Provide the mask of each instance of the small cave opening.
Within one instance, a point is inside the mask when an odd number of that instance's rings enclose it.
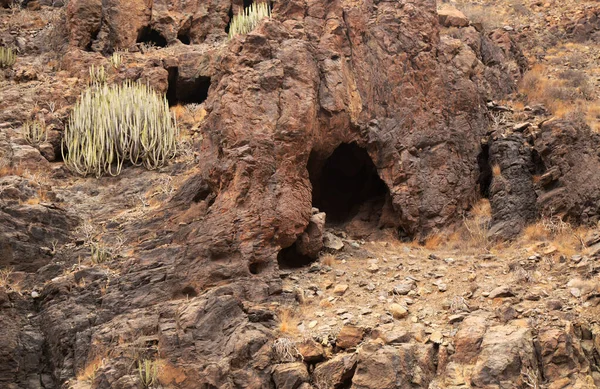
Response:
[[[199,104],[204,102],[207,98],[211,83],[210,77],[200,76],[189,78],[180,77],[179,71],[178,67],[173,67],[168,69],[168,82],[167,99],[170,107],[180,104]]]
[[[145,43],[150,44],[157,47],[167,47],[167,41],[165,37],[161,33],[154,29],[148,26],[144,26],[138,33],[136,43]]]
[[[98,28],[94,30],[90,36],[90,40],[86,46],[84,50],[87,52],[93,52],[93,45],[94,43],[97,39],[100,31],[100,27],[98,27]]]
[[[489,145],[485,144],[482,147],[481,152],[478,154],[477,159],[479,170],[478,183],[480,194],[482,198],[489,198],[490,192],[490,187],[492,182],[493,174],[492,168],[490,162]]]
[[[308,164],[308,169],[312,187],[312,198],[313,206],[326,213],[328,224],[342,224],[350,220],[358,214],[362,206],[370,203],[379,205],[375,208],[380,212],[389,193],[387,186],[379,176],[377,169],[366,150],[353,142],[340,144],[327,159],[320,163],[316,155],[311,154]]]
[[[308,265],[315,261],[315,259],[309,256],[301,254],[297,249],[296,242],[290,246],[286,248],[281,249],[278,254],[277,259],[278,264],[280,269],[290,269],[303,267]]]
[[[177,39],[182,43],[186,45],[190,45],[191,43],[190,33],[189,29],[182,29],[181,31],[180,29],[177,35]]]
[[[230,27],[231,23],[232,20],[234,15],[233,10],[233,6],[230,6],[228,13],[228,20],[229,20],[225,28],[225,33],[228,34],[229,34]]]

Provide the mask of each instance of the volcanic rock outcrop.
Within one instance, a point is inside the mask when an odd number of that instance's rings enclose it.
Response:
[[[252,33],[226,40],[229,17],[246,2],[120,1],[70,0],[66,10],[68,44],[62,62],[71,66],[64,73],[74,78],[86,73],[90,64],[107,62],[102,55],[128,48],[132,57],[141,51],[146,57],[111,69],[113,80],[132,79],[150,82],[156,89],[167,94],[170,105],[201,104],[207,110],[194,147],[198,166],[169,165],[162,171],[187,177],[162,210],[125,217],[123,207],[160,183],[152,173],[128,169],[118,178],[107,178],[98,189],[84,184],[71,190],[94,199],[83,207],[78,198],[68,200],[97,217],[118,261],[107,267],[82,266],[77,258],[88,253],[79,241],[39,259],[30,245],[62,244],[82,221],[64,209],[22,204],[27,198],[23,184],[0,181],[16,197],[9,204],[2,196],[1,227],[31,221],[30,226],[44,230],[44,239],[37,239],[36,228],[16,243],[14,228],[0,230],[0,242],[8,242],[22,255],[23,284],[36,285],[27,303],[16,290],[0,295],[0,310],[15,321],[0,338],[1,360],[13,358],[0,373],[0,383],[10,387],[78,387],[74,377],[92,366],[91,382],[95,388],[130,388],[142,385],[144,361],[160,361],[167,383],[182,388],[309,388],[325,376],[330,386],[363,388],[426,387],[436,380],[459,386],[467,379],[480,386],[517,381],[535,357],[530,327],[483,327],[450,359],[439,345],[414,334],[398,337],[385,346],[376,334],[359,340],[324,363],[318,354],[309,368],[297,355],[274,344],[276,318],[271,305],[303,297],[283,290],[278,264],[294,266],[298,260],[313,259],[322,247],[323,225],[329,220],[365,236],[384,227],[403,237],[423,237],[457,221],[487,189],[482,187],[482,142],[491,124],[486,102],[515,90],[515,81],[527,64],[506,30],[486,34],[466,24],[441,36],[435,1],[355,2],[348,0],[330,2],[293,0],[273,2],[272,18],[263,20]],[[528,178],[531,163],[514,136],[503,145],[492,143],[487,153],[498,160],[508,180]],[[548,173],[557,165],[563,172],[576,159],[567,152],[561,159],[553,155],[560,146],[542,136],[538,152]],[[517,213],[531,203],[531,182],[524,182],[516,193],[490,184],[491,197],[526,201],[510,211]],[[515,345],[524,349],[525,357],[511,353],[500,367],[494,357]],[[457,378],[449,366],[464,365],[474,374]],[[580,200],[590,218],[599,211],[589,208],[593,192]],[[582,359],[578,350],[556,357],[556,364],[568,357]],[[587,178],[554,178],[569,186]],[[575,143],[589,148],[588,141],[571,134]],[[376,379],[381,365],[387,373],[385,381]],[[57,168],[53,173],[58,178],[66,172]],[[1,266],[15,263],[2,257]],[[364,340],[363,348],[350,350]],[[30,355],[41,355],[36,363]]]

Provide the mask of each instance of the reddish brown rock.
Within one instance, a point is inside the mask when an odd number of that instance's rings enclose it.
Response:
[[[276,389],[296,389],[309,380],[309,375],[305,364],[301,362],[281,364],[275,366],[273,372],[273,379]]]
[[[90,46],[94,38],[98,33],[101,27],[102,9],[102,0],[71,0],[67,6],[67,26],[69,30],[69,40],[72,45],[83,49]]]
[[[503,382],[517,382],[521,376],[521,372],[528,367],[536,367],[535,355],[531,330],[523,326],[507,325],[490,327],[486,332],[481,343],[481,349],[472,373],[472,383],[477,386],[482,387],[486,385],[497,385]]]
[[[313,377],[315,384],[324,387],[339,387],[342,385],[350,383],[355,371],[357,360],[356,354],[338,354],[331,359],[317,365],[313,373]]]
[[[303,341],[296,344],[298,351],[302,356],[304,361],[310,363],[320,362],[325,358],[325,354],[322,345],[311,339],[307,339]]]
[[[360,344],[364,336],[364,331],[362,328],[346,325],[341,330],[337,336],[336,342],[336,346],[343,349],[351,348],[355,347]]]
[[[435,366],[433,362],[434,349],[433,345],[403,344],[396,347],[385,346],[381,347],[372,344],[359,349],[358,361],[356,371],[352,380],[352,388],[361,389],[388,389],[417,387],[422,388],[427,388],[435,374]]]
[[[562,120],[555,120],[544,123],[541,127],[541,132],[536,140],[534,145],[540,172],[544,179],[539,182],[536,188],[538,192],[537,203],[539,213],[547,217],[559,215],[576,224],[596,224],[600,219],[600,156],[597,152],[600,148],[600,134],[592,133],[589,127],[581,122],[573,122]],[[543,175],[547,172],[555,172],[551,175]]]
[[[463,13],[457,9],[451,6],[447,5],[443,5],[438,11],[438,19],[440,24],[445,27],[465,27],[469,25],[469,21],[467,17]]]

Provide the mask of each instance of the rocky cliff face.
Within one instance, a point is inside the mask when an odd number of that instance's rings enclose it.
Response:
[[[510,236],[558,202],[574,221],[594,221],[598,218],[596,174],[570,174],[598,163],[598,154],[588,152],[597,142],[569,123],[545,123],[532,146],[521,134],[492,134],[488,100],[511,94],[527,62],[507,31],[481,32],[458,17],[444,17],[440,27],[435,1],[273,1],[273,15],[248,35],[225,39],[230,15],[248,4],[236,1],[120,1],[70,0],[65,8],[42,9],[57,14],[52,29],[30,23],[37,34],[3,31],[2,41],[22,48],[26,59],[4,73],[4,101],[0,101],[4,157],[12,170],[25,163],[59,183],[36,205],[27,202],[39,195],[41,176],[18,180],[14,170],[0,178],[0,267],[12,266],[26,296],[16,287],[0,286],[0,320],[7,328],[0,336],[0,384],[10,388],[130,388],[144,386],[144,361],[160,364],[162,386],[182,388],[328,388],[465,387],[513,387],[524,383],[523,372],[534,371],[542,360],[545,377],[559,378],[568,364],[573,383],[589,381],[592,332],[589,328],[549,330],[541,341],[533,339],[537,326],[523,322],[507,323],[477,315],[461,325],[453,347],[425,337],[418,328],[394,337],[395,326],[358,331],[348,342],[312,344],[302,358],[278,339],[276,307],[302,298],[283,288],[280,269],[312,261],[322,247],[324,218],[346,227],[350,234],[362,239],[390,230],[395,237],[418,238],[452,225],[483,195],[491,197],[498,232]],[[124,64],[109,69],[109,81],[141,80],[166,93],[171,106],[202,104],[206,117],[181,122],[191,134],[189,154],[158,172],[127,169],[121,177],[97,180],[72,178],[60,162],[60,136],[68,110],[83,87],[89,65],[109,65],[104,55],[123,49]],[[61,102],[43,111],[52,127],[50,140],[37,148],[26,144],[12,127],[23,121],[39,99]],[[95,239],[112,248],[108,264],[88,263],[88,243]],[[39,63],[50,55],[44,41],[66,39],[60,61],[54,64]],[[493,162],[500,164],[504,179],[486,177]],[[560,194],[575,186],[582,186],[577,196]],[[559,352],[551,344],[561,341],[567,346]],[[587,341],[583,352],[578,342]]]

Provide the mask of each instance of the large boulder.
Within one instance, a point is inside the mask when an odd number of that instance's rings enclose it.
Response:
[[[583,123],[563,120],[553,120],[543,124],[534,145],[540,172],[536,185],[537,195],[537,204],[540,214],[546,216],[560,216],[574,223],[596,224],[600,219],[600,134],[592,132],[590,128]]]

